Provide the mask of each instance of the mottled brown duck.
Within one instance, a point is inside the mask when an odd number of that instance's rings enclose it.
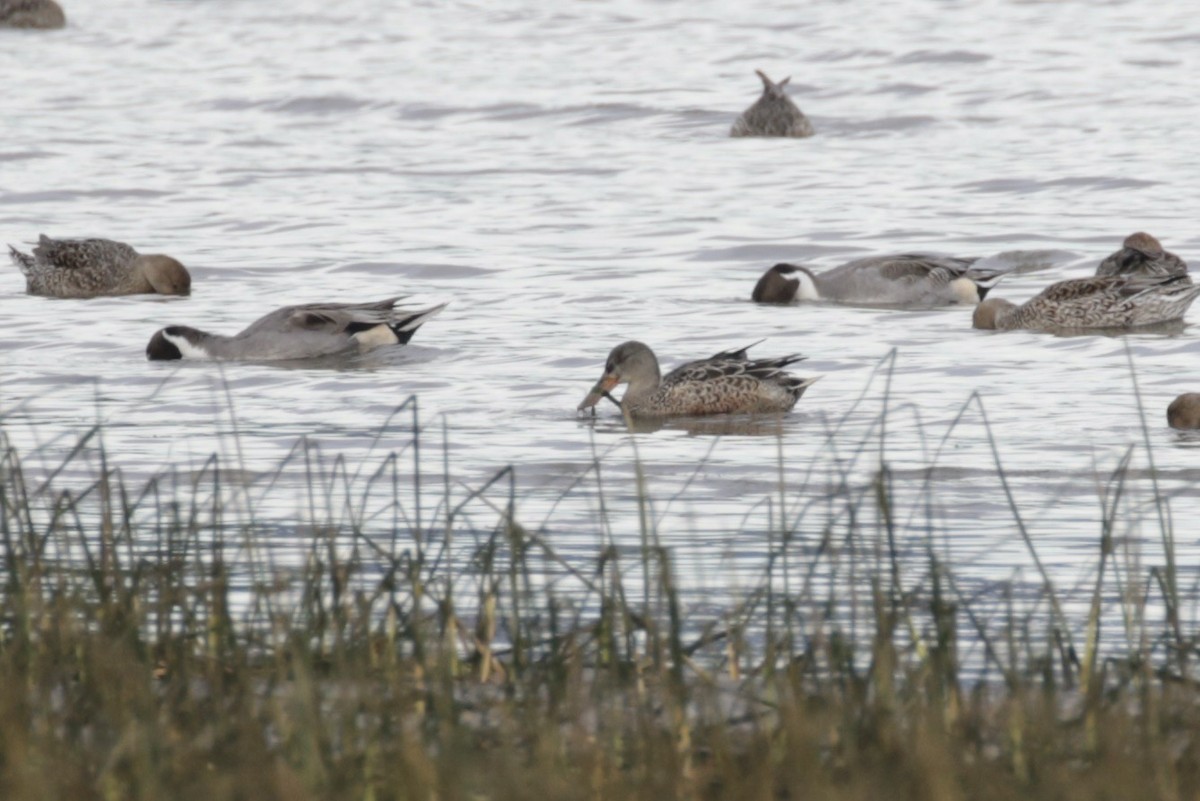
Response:
[[[0,0],[0,28],[52,29],[63,28],[66,22],[63,10],[55,0]]]
[[[1180,395],[1172,401],[1167,410],[1167,417],[1170,427],[1178,429],[1200,429],[1200,393],[1186,393]]]
[[[1165,250],[1158,239],[1145,232],[1136,232],[1125,239],[1121,249],[1104,259],[1097,268],[1096,277],[1107,277],[1121,275],[1139,275],[1161,277],[1176,275],[1186,275],[1188,271],[1187,263],[1175,254]]]
[[[786,93],[785,88],[791,77],[775,83],[760,70],[755,70],[763,84],[763,92],[759,99],[747,109],[733,124],[730,135],[734,137],[809,137],[815,133],[812,124]]]
[[[142,255],[129,245],[106,239],[53,239],[41,234],[38,244],[29,255],[10,246],[10,258],[26,277],[27,294],[63,298],[88,298],[137,294],[189,295],[192,280],[185,267],[175,259],[161,254]]]
[[[633,418],[656,418],[741,413],[777,413],[789,411],[806,391],[820,377],[800,378],[785,371],[786,367],[805,358],[798,355],[769,359],[748,359],[746,348],[718,353],[709,358],[687,363],[661,377],[658,359],[647,345],[630,340],[614,348],[609,355],[602,376],[578,407],[580,411],[593,407],[617,385],[624,383],[629,385],[620,403],[623,411]]]
[[[1120,275],[1109,277],[1094,277],[1065,280],[1051,285],[1033,298],[1019,306],[1003,299],[987,299],[975,308],[973,323],[975,328],[1003,330],[1024,329],[1052,330],[1100,328],[1130,328],[1167,322],[1181,318],[1200,293],[1200,287],[1194,285],[1186,275],[1159,277],[1136,275]]]

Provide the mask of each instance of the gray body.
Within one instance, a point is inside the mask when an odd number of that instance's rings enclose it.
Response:
[[[924,254],[896,254],[862,258],[819,273],[801,265],[780,264],[773,267],[761,277],[752,294],[756,302],[787,303],[799,300],[822,300],[850,304],[925,307],[962,303],[978,303],[1002,275],[1002,271],[971,268],[976,259]]]
[[[147,346],[147,357],[153,361],[186,358],[261,361],[299,360],[368,351],[381,346],[407,343],[417,328],[444,308],[445,304],[419,309],[396,307],[397,297],[377,302],[354,304],[320,303],[285,307],[267,314],[233,337],[213,334],[185,326],[170,326],[157,332]]]
[[[756,136],[765,137],[811,137],[815,132],[810,122],[786,93],[785,86],[790,81],[790,77],[776,84],[761,71],[756,70],[763,84],[763,92],[759,99],[742,114],[733,124],[730,135],[734,137]]]
[[[1161,277],[1137,275],[1070,279],[1053,284],[1020,306],[998,299],[989,299],[976,308],[974,327],[1000,330],[1029,329],[1061,330],[1095,328],[1129,328],[1169,322],[1181,318],[1200,293],[1200,287],[1194,285],[1186,274]]]
[[[102,238],[82,239],[53,239],[42,234],[31,256],[10,246],[10,257],[26,278],[27,294],[64,298],[87,298],[149,293],[186,294],[190,291],[190,277],[183,266],[169,257],[158,255],[143,255],[127,244]]]
[[[65,24],[65,16],[61,7],[53,0],[0,0],[0,28],[25,28],[48,29],[62,28]]]

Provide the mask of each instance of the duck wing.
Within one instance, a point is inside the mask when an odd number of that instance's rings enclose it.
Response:
[[[963,275],[977,259],[951,257],[923,254],[899,254],[891,256],[874,257],[849,263],[857,270],[873,270],[886,280],[907,283],[930,280],[936,283],[945,284]]]
[[[57,268],[71,270],[92,270],[126,265],[138,256],[137,250],[126,244],[102,238],[82,239],[53,239],[43,235],[39,235],[39,244],[32,251],[37,260]]]
[[[263,335],[347,338],[386,325],[401,344],[407,343],[419,326],[442,310],[446,304],[419,308],[397,307],[397,302],[406,296],[398,296],[380,301],[354,304],[321,303],[290,306],[279,309],[257,320],[237,336],[245,338]]]
[[[662,386],[714,381],[733,378],[748,377],[756,380],[771,382],[786,374],[785,369],[788,365],[804,360],[806,357],[796,354],[776,358],[751,360],[744,357],[745,348],[739,351],[723,352],[707,359],[686,363],[674,369],[662,379]]]

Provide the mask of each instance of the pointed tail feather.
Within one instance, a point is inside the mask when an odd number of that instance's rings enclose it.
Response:
[[[398,339],[399,344],[407,344],[420,326],[443,310],[449,304],[443,303],[435,306],[409,313],[397,320],[388,323],[388,327]]]
[[[34,258],[17,250],[11,243],[9,246],[9,254],[12,261],[21,271],[24,274],[28,275],[29,271],[34,265]]]

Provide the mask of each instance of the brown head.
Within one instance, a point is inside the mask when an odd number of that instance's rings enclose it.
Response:
[[[187,326],[170,326],[156,331],[146,347],[147,360],[177,360],[185,358],[210,358],[203,346],[204,340],[211,337],[206,333]]]
[[[1123,247],[1137,251],[1152,259],[1161,257],[1164,252],[1162,245],[1154,236],[1144,232],[1137,232],[1127,236],[1123,243]]]
[[[167,295],[189,295],[191,282],[190,275],[184,266],[178,261],[168,256],[156,254],[138,256],[134,264],[156,293]]]
[[[54,0],[41,0],[40,2],[25,4],[17,3],[17,9],[0,22],[0,27],[47,29],[63,28],[65,24],[65,15],[60,5]]]
[[[752,292],[752,301],[760,303],[789,303],[795,300],[799,282],[795,266],[787,264],[777,264],[765,272],[756,284]]]
[[[781,263],[774,266],[765,272],[760,278],[752,292],[753,302],[786,304],[798,300],[820,300],[813,272],[804,266]]]
[[[1002,299],[993,298],[984,300],[975,307],[972,321],[973,327],[978,329],[993,330],[999,328],[999,322],[1016,308],[1015,304]]]
[[[1177,429],[1200,429],[1200,393],[1186,393],[1180,395],[1172,401],[1167,410],[1167,419],[1170,426]]]
[[[628,341],[614,348],[609,354],[603,374],[576,409],[581,410],[594,406],[608,392],[622,383],[631,383],[631,389],[636,387],[644,391],[657,386],[660,380],[660,372],[657,359],[649,347],[639,341]]]

